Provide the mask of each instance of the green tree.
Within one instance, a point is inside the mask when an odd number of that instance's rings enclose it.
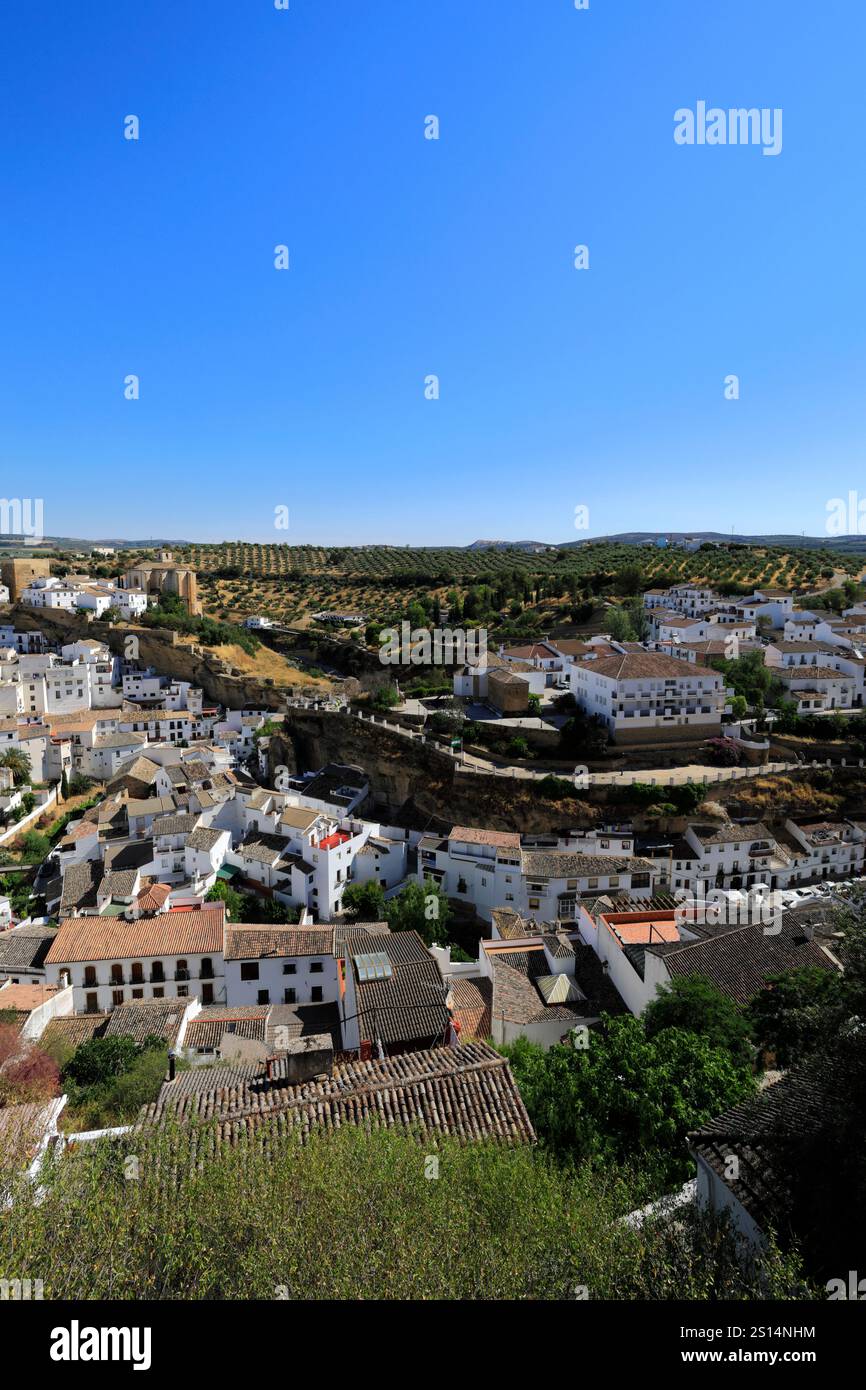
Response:
[[[621,1017],[603,1016],[601,1029],[591,1031],[586,1048],[560,1044],[546,1052],[523,1038],[502,1049],[510,1061],[539,1138],[564,1162],[615,1162],[640,1152],[642,1161],[663,1187],[684,1181],[692,1169],[686,1146],[686,1134],[754,1092],[755,1081],[729,1054],[694,1033],[671,1027],[648,1039],[641,1021],[628,1014]]]
[[[400,702],[400,697],[397,687],[392,684],[378,686],[370,699],[371,707],[379,711],[384,711],[392,708]]]
[[[245,920],[243,913],[246,896],[230,886],[226,881],[218,879],[208,891],[206,895],[206,901],[221,901],[225,903],[227,917],[236,922]]]
[[[383,908],[384,916],[392,932],[403,931],[416,931],[428,945],[445,943],[448,935],[447,930],[452,914],[448,899],[434,880],[427,878],[423,885],[415,881],[408,882],[398,894],[385,901]]]
[[[17,748],[9,748],[0,755],[0,765],[9,769],[12,773],[15,786],[29,783],[32,777],[32,767],[30,757],[24,750]]]
[[[749,1023],[736,1003],[717,989],[709,979],[697,975],[674,978],[669,985],[659,988],[656,996],[642,1015],[647,1038],[654,1038],[667,1028],[678,1028],[705,1038],[712,1047],[728,1052],[739,1065],[751,1070],[754,1058],[754,1047],[751,1042]]]
[[[635,640],[636,636],[635,630],[627,610],[623,607],[615,606],[606,611],[604,621],[609,634],[615,641],[630,641]]]
[[[748,1020],[756,1043],[763,1049],[774,1053],[779,1067],[788,1067],[802,1060],[826,1040],[828,1029],[841,1026],[846,1012],[845,989],[842,977],[834,972],[815,967],[806,967],[768,978],[763,989],[748,1004]]]
[[[32,864],[39,864],[50,854],[52,847],[51,842],[47,835],[30,829],[23,835],[22,844],[21,859],[23,863]]]
[[[344,890],[342,900],[343,909],[351,913],[354,919],[367,922],[384,921],[384,891],[377,881],[372,879],[362,883],[350,883]]]
[[[139,1046],[131,1036],[120,1035],[92,1039],[82,1044],[63,1069],[63,1081],[71,1080],[81,1087],[94,1085],[109,1081],[130,1069],[139,1055]]]

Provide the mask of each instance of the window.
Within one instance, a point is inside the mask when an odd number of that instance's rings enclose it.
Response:
[[[214,1002],[213,985],[209,983],[204,983],[202,986],[202,1004],[211,1004]]]
[[[309,969],[310,973],[323,973],[323,962],[319,961],[314,961],[310,963]]]
[[[124,1004],[124,992],[122,988],[112,990],[112,1000],[114,1005]]]
[[[297,967],[295,962],[285,962],[283,965],[283,974],[288,975],[297,974]]]
[[[258,962],[241,962],[240,972],[242,981],[257,981],[259,978],[259,966]]]
[[[164,978],[163,965],[161,961],[154,961],[152,966],[151,979],[154,982],[163,982]]]
[[[323,996],[323,986],[313,986],[311,992],[311,1001],[314,1003],[322,1002]]]
[[[528,905],[530,909],[536,910],[540,908],[540,898],[534,897],[528,899]]]
[[[84,982],[85,986],[93,986],[97,984],[96,969],[92,966],[86,966],[84,972]]]
[[[123,972],[122,965],[118,963],[113,963],[111,967],[111,980],[112,984],[123,984]]]
[[[133,962],[131,969],[131,978],[134,983],[143,983],[144,977],[142,963],[140,962]],[[141,997],[140,995],[134,996],[132,997]]]
[[[207,979],[212,978],[214,973],[213,969],[212,958],[206,957],[202,958],[200,974],[202,979]]]
[[[177,997],[182,998],[187,998],[189,995],[189,986],[181,983],[177,988]]]
[[[86,1012],[90,1013],[94,1013],[98,1012],[97,993],[88,993],[85,1000],[86,1006]]]
[[[284,1004],[296,1004],[296,988],[284,988]]]
[[[152,993],[152,997],[155,999],[160,999],[164,997],[164,989],[161,987],[154,987]]]
[[[261,1005],[266,1005],[270,1003],[270,997],[268,989],[261,989],[257,991],[257,1003]]]
[[[132,999],[143,999],[143,989],[132,989]]]

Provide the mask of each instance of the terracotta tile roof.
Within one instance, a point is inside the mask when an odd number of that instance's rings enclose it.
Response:
[[[103,877],[103,865],[97,861],[87,861],[68,865],[63,873],[63,885],[61,898],[60,911],[64,913],[89,907],[95,909],[97,889]]]
[[[197,1016],[190,1020],[185,1031],[183,1047],[197,1050],[216,1050],[226,1034],[265,1043],[269,1010],[267,1006],[241,1006],[215,1005],[203,1007]]]
[[[502,832],[480,828],[461,826],[453,826],[447,837],[449,841],[459,841],[471,844],[482,844],[505,849],[520,849],[520,837],[518,833],[512,832]]]
[[[345,951],[354,969],[360,1038],[378,1039],[386,1043],[406,1042],[443,1037],[451,1019],[445,1006],[446,988],[438,966],[416,931],[404,931],[381,937],[371,946],[366,938],[359,944],[348,938]],[[391,975],[386,978],[362,980],[358,978],[357,957],[371,952],[386,955],[391,967]]]
[[[44,1047],[51,1043],[60,1042],[75,1048],[97,1036],[102,1036],[110,1016],[108,1013],[89,1013],[78,1015],[70,1015],[50,1020],[41,1036],[40,1044]]]
[[[494,972],[493,981],[492,1018],[520,1025],[526,1025],[546,1021],[562,1021],[564,1034],[571,1027],[587,1018],[587,1010],[581,1002],[548,1005],[536,982],[550,973],[543,946],[491,956]]]
[[[586,668],[594,673],[614,680],[655,679],[671,679],[686,680],[705,679],[721,682],[722,678],[719,673],[705,666],[657,653],[646,652],[642,654],[632,653],[601,658],[587,664]]]
[[[224,903],[213,903],[198,909],[170,911],[132,921],[114,918],[80,917],[63,920],[46,958],[47,963],[63,964],[103,960],[146,959],[167,956],[211,955],[221,953],[223,944]]]
[[[790,1161],[798,1139],[818,1134],[839,1123],[834,1114],[845,1107],[843,1098],[829,1095],[807,1066],[787,1074],[747,1100],[728,1110],[688,1137],[691,1151],[715,1172],[763,1231],[785,1229],[790,1203]]]
[[[723,993],[742,1004],[760,992],[769,977],[807,966],[833,971],[838,968],[824,949],[812,940],[805,939],[803,924],[783,913],[781,933],[767,936],[760,926],[751,925],[720,933],[700,941],[676,945],[647,945],[645,951],[662,957],[670,977],[695,975],[707,977]]]
[[[59,992],[60,986],[31,983],[10,983],[0,987],[0,1013],[8,1009],[28,1013],[46,1002]]]
[[[485,1040],[491,1035],[493,984],[489,978],[467,979],[456,977],[450,983],[450,1004],[452,1015],[458,1024],[461,1043],[476,1039]]]
[[[655,868],[650,860],[638,857],[585,855],[566,851],[523,851],[521,855],[522,871],[527,878],[574,878],[604,876],[624,876],[636,873],[645,873]]]
[[[543,660],[557,659],[559,654],[553,646],[545,642],[537,642],[530,644],[503,649],[503,655],[507,657],[514,657],[520,660],[534,661],[538,659]]]
[[[57,933],[56,927],[21,926],[0,933],[0,972],[14,972],[27,969],[41,969],[48,951]]]
[[[233,960],[272,957],[321,956],[334,954],[334,928],[325,926],[274,927],[240,924],[226,927],[225,960]]]
[[[331,1077],[294,1086],[266,1081],[261,1069],[215,1068],[207,1080],[224,1082],[222,1089],[198,1090],[178,1089],[183,1077],[162,1087],[158,1101],[142,1110],[138,1123],[144,1128],[169,1122],[198,1123],[196,1150],[199,1161],[226,1145],[235,1146],[248,1136],[266,1149],[295,1132],[304,1137],[314,1128],[333,1130],[352,1123],[371,1129],[407,1128],[424,1143],[437,1134],[450,1134],[462,1142],[494,1140],[511,1144],[534,1142],[534,1132],[506,1059],[482,1043],[468,1043],[364,1062],[356,1061],[335,1066]]]
[[[347,942],[351,942],[358,952],[378,950],[377,938],[391,934],[389,925],[384,922],[354,922],[335,925],[335,942],[334,951],[338,959],[345,959]]]
[[[170,896],[172,890],[169,884],[155,882],[141,889],[136,900],[139,908],[144,913],[155,913],[163,907]]]
[[[175,1043],[186,1010],[190,1005],[189,998],[133,1000],[117,1006],[110,1015],[104,1032],[104,1036],[132,1036],[139,1044],[151,1035],[164,1038],[170,1047]]]

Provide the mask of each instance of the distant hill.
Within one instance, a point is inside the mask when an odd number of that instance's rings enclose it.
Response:
[[[551,543],[526,540],[515,541],[495,540],[477,540],[465,547],[468,550],[507,550],[511,549],[525,551],[541,550],[549,548]]]
[[[725,544],[763,545],[787,549],[829,549],[853,552],[866,550],[866,535],[834,536],[806,536],[797,534],[769,533],[756,535],[734,534],[711,531],[647,531],[619,533],[560,543],[557,548],[578,548],[593,544],[645,544],[664,539],[674,544],[687,540]]]
[[[93,539],[57,536],[45,536],[38,542],[31,537],[7,534],[0,538],[0,548],[8,549],[89,551],[96,546],[105,546],[117,549],[142,550],[161,548],[183,548],[192,543],[184,540],[174,539],[151,538],[146,540],[130,540],[112,537]]]

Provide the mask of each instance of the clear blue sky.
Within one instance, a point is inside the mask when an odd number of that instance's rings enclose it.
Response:
[[[479,537],[575,540],[574,506],[589,505],[591,534],[654,528],[824,532],[827,498],[866,488],[863,106],[866,8],[859,0],[729,0],[725,5],[656,0],[593,0],[585,13],[564,0],[296,0],[282,13],[268,0],[5,0],[0,47],[3,194],[0,221],[0,452],[3,496],[43,496],[48,534],[459,545]],[[783,151],[774,159],[751,147],[680,147],[673,142],[674,111],[698,102],[783,109]],[[434,372],[442,381],[439,401],[424,400],[424,378]],[[574,244],[589,244],[590,271],[573,269]],[[141,117],[140,142],[123,139],[125,115]],[[290,246],[290,271],[273,269],[275,244]],[[124,400],[123,380],[139,374],[141,400]],[[274,507],[290,507],[290,531],[274,531]],[[441,119],[440,141],[424,140],[425,115]],[[727,374],[740,375],[741,399],[724,400]]]

